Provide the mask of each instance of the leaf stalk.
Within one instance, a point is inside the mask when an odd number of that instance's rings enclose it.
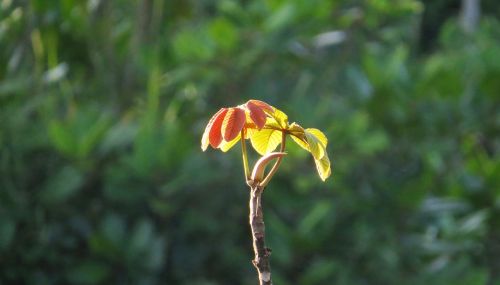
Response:
[[[281,157],[278,157],[275,163],[267,175],[262,181],[260,184],[261,187],[265,188],[270,181],[271,179],[278,169],[279,165],[280,165],[283,158],[283,156],[279,156]],[[286,132],[284,131],[282,131],[282,139],[281,143],[280,152],[285,152],[286,144]]]
[[[250,173],[248,161],[248,157],[246,148],[245,135],[245,131],[243,128],[241,131],[241,142],[242,156],[244,171],[245,177],[247,184],[249,183],[250,179]]]

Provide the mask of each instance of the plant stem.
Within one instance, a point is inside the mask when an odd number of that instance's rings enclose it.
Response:
[[[269,182],[277,170],[281,162],[283,157],[279,157],[276,161],[272,168],[267,175],[262,181],[261,184],[263,187],[264,188]],[[283,130],[282,132],[282,138],[280,152],[284,152],[285,151],[286,143],[286,134]]]
[[[252,186],[250,193],[250,204],[249,202],[250,210],[249,221],[250,223],[253,241],[253,245],[255,256],[253,263],[258,272],[259,284],[262,285],[272,285],[269,258],[271,252],[269,248],[265,247],[265,226],[263,216],[261,198],[264,187],[260,186]]]
[[[246,148],[245,137],[245,132],[243,128],[241,131],[241,142],[242,156],[244,171],[246,181],[248,182],[250,178],[250,174],[248,162],[248,157]]]

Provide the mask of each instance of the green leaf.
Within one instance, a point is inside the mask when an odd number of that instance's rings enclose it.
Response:
[[[281,131],[278,131],[270,129],[263,129],[263,130],[255,132],[250,139],[253,147],[259,154],[263,155],[270,152],[274,151],[279,144],[281,143],[282,135]]]
[[[101,118],[88,127],[87,131],[82,133],[84,134],[79,138],[78,149],[78,153],[79,157],[87,157],[90,153],[102,139],[106,133],[110,126],[110,120],[106,117],[101,117]]]
[[[308,128],[304,131],[313,135],[322,143],[324,148],[326,149],[328,142],[328,140],[327,137],[324,135],[325,134],[318,129],[312,128]]]
[[[49,136],[57,150],[67,155],[76,155],[77,151],[77,145],[75,137],[68,127],[63,124],[63,123],[59,121],[54,120],[49,123],[49,131],[48,129]]]
[[[309,147],[309,149],[315,160],[319,160],[325,156],[325,148],[322,143],[320,139],[315,135],[307,130],[306,129],[305,134]]]
[[[230,149],[240,140],[241,136],[242,135],[239,135],[232,140],[228,142],[224,141],[223,140],[219,146],[219,147],[222,152],[226,152]]]
[[[324,155],[321,159],[317,160],[315,160],[316,167],[319,175],[322,180],[325,181],[331,174],[330,159],[329,161],[328,155]]]
[[[176,55],[179,59],[184,60],[190,61],[197,60],[203,61],[211,59],[215,55],[216,47],[214,42],[206,28],[200,29],[193,28],[190,28],[179,31],[173,39],[173,49]]]
[[[301,147],[307,151],[310,152],[310,149],[308,144],[305,140],[298,137],[294,135],[291,135],[292,140],[298,144]]]
[[[232,49],[237,45],[238,40],[238,32],[234,25],[229,21],[224,18],[220,17],[217,18],[209,24],[209,32],[211,37],[214,41],[216,45],[224,51],[228,51]]]
[[[305,131],[301,126],[294,122],[289,126],[289,127],[287,131],[289,132],[293,140],[301,147],[310,153],[310,149],[308,145],[307,141],[305,137]]]
[[[282,129],[287,129],[288,127],[288,117],[285,113],[280,110],[276,108],[275,109],[273,114],[271,114],[271,115]]]

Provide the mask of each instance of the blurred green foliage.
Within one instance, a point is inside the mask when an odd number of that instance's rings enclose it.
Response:
[[[475,33],[464,33],[459,24],[460,1],[401,0],[329,1],[305,0],[201,1],[1,0],[0,17],[0,284],[256,284],[248,222],[247,195],[238,150],[225,155],[212,151],[202,155],[198,145],[209,116],[221,106],[230,106],[253,98],[265,100],[288,113],[292,120],[323,129],[329,138],[334,175],[324,184],[317,178],[312,159],[293,145],[265,195],[264,208],[275,284],[355,284],[500,285],[500,51],[500,13],[496,0],[482,1],[484,13]]]

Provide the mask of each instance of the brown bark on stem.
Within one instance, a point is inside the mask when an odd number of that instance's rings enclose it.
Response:
[[[261,200],[262,194],[264,188],[259,186],[252,186],[250,193],[250,212],[249,219],[253,240],[253,245],[255,256],[254,260],[252,261],[258,272],[259,282],[260,285],[272,285],[269,259],[271,250],[265,246],[265,226],[263,216]]]

